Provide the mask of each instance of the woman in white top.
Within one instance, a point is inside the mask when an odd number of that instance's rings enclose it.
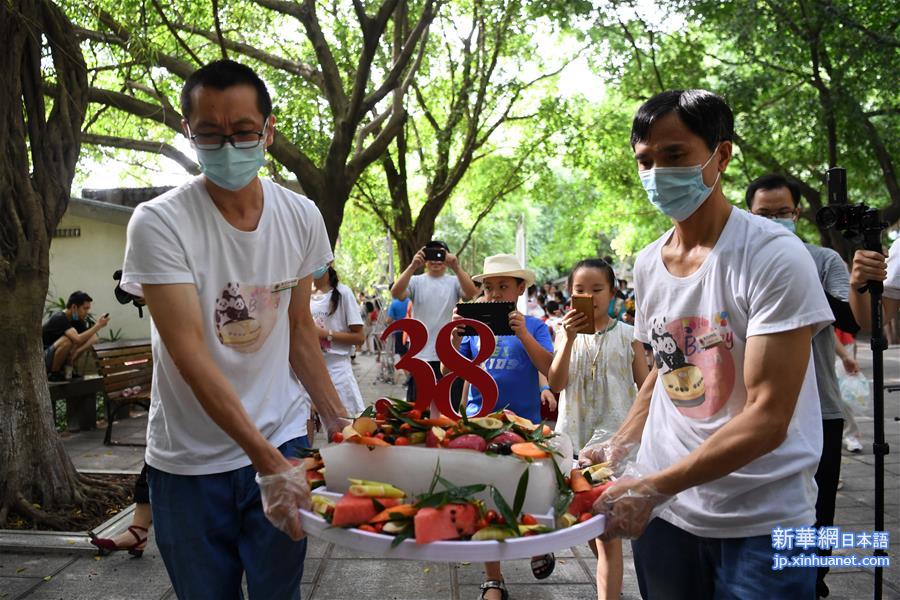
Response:
[[[568,289],[577,294],[590,294],[593,300],[594,334],[577,334],[587,322],[587,316],[572,309],[563,316],[561,327],[557,327],[554,359],[548,374],[548,381],[552,390],[561,393],[556,431],[569,434],[575,448],[584,448],[596,429],[614,433],[623,421],[648,373],[642,345],[634,339],[634,330],[632,326],[609,317],[608,307],[616,292],[616,280],[612,267],[602,259],[586,259],[577,263],[569,275]],[[623,562],[621,539],[600,543],[591,542],[591,548],[598,557],[596,576],[599,600],[619,597],[623,579]]]
[[[326,265],[313,272],[313,287],[310,299],[310,309],[317,326],[320,344],[331,379],[344,405],[351,415],[358,415],[364,408],[363,400],[353,371],[350,356],[352,346],[364,343],[363,323],[360,317],[359,307],[352,291],[346,286],[340,283],[338,275],[333,267]]]

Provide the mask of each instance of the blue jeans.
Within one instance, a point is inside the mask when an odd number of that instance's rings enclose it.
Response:
[[[774,552],[771,537],[767,535],[741,538],[708,538],[695,536],[659,518],[654,518],[641,536],[632,542],[635,567],[642,598],[646,600],[695,600],[699,599],[724,600],[815,600],[816,568],[788,568],[778,571],[772,569]],[[778,550],[783,557],[805,552],[796,548],[788,551]]]
[[[252,466],[217,474],[190,476],[170,474],[147,466],[153,523],[156,530],[156,541],[178,598],[185,600],[205,599],[226,600],[242,598],[241,586],[242,576],[245,571],[250,599],[297,600],[300,596],[300,586],[306,549],[306,539],[295,542],[268,522],[262,509],[259,487],[254,478],[256,473]],[[287,457],[296,456],[295,448],[308,446],[308,438],[304,436],[287,442],[278,448]]]

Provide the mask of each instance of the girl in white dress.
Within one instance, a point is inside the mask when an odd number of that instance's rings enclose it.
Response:
[[[548,374],[548,380],[552,391],[561,393],[556,431],[569,434],[575,448],[584,448],[596,429],[615,432],[624,419],[648,373],[642,345],[634,339],[634,330],[632,326],[609,317],[607,309],[616,292],[616,280],[612,267],[602,259],[585,259],[576,264],[569,276],[568,289],[577,294],[591,294],[593,301],[595,334],[577,334],[587,322],[587,316],[572,309],[564,315],[556,336],[554,359]],[[623,563],[621,539],[601,543],[591,542],[591,548],[598,557],[596,573],[599,600],[619,598],[623,576]]]
[[[350,353],[352,346],[364,343],[363,325],[358,305],[352,291],[343,284],[339,283],[338,275],[333,267],[327,265],[313,272],[313,287],[310,299],[310,309],[317,326],[320,345],[333,384],[349,414],[358,415],[364,408],[363,400],[351,364]]]

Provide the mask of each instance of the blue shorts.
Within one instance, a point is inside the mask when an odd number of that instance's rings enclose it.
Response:
[[[191,599],[228,600],[242,598],[241,586],[242,576],[246,573],[249,597],[276,600],[299,599],[307,540],[295,542],[268,522],[262,509],[259,487],[255,480],[256,472],[252,466],[217,474],[190,476],[170,474],[148,466],[148,475],[153,523],[156,531],[156,541],[178,598]],[[296,456],[297,447],[308,447],[308,438],[304,436],[287,442],[278,448],[287,457]]]
[[[662,599],[667,600],[815,600],[816,568],[788,568],[778,571],[773,570],[773,555],[772,540],[770,535],[736,538],[710,538],[695,536],[659,518],[654,518],[640,537],[632,542],[635,567],[642,598],[650,600]],[[802,553],[800,548],[777,552],[784,556]]]

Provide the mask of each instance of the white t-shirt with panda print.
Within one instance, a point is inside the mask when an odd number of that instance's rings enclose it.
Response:
[[[199,296],[204,336],[212,358],[234,387],[252,421],[275,447],[306,433],[309,404],[289,366],[289,333],[288,310],[293,285],[333,258],[321,213],[310,200],[261,178],[265,204],[256,230],[240,231],[226,221],[206,191],[201,176],[137,207],[129,223],[121,287],[130,293],[142,296],[142,284],[195,284]],[[250,465],[249,457],[205,412],[176,367],[152,323],[151,336],[154,365],[145,462],[167,473],[190,475],[220,473]]]
[[[672,229],[639,253],[634,269],[636,302],[635,338],[652,346],[658,375],[637,461],[648,472],[658,471],[682,459],[743,410],[747,393],[744,383],[744,355],[747,338],[813,326],[816,333],[834,320],[822,289],[813,260],[799,239],[777,224],[734,207],[717,243],[698,270],[687,277],[675,277],[665,268],[660,251],[672,234]],[[715,538],[769,535],[775,526],[790,527],[808,526],[814,524],[817,489],[814,478],[822,447],[821,417],[811,354],[786,440],[777,449],[726,476],[681,492],[659,517],[695,535]]]

